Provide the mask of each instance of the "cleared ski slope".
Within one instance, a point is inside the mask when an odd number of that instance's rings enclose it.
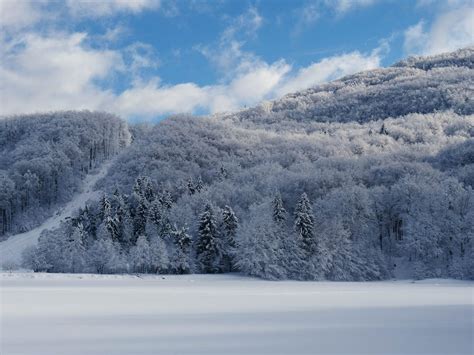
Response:
[[[0,266],[5,263],[11,263],[20,264],[21,260],[22,252],[28,247],[36,244],[41,233],[44,230],[58,227],[61,221],[70,216],[78,209],[84,206],[88,200],[99,198],[99,192],[94,190],[94,186],[99,180],[105,176],[113,160],[109,160],[103,164],[95,174],[88,174],[84,180],[81,192],[75,195],[72,200],[51,217],[39,226],[27,232],[11,236],[6,240],[0,243]]]
[[[234,275],[138,275],[32,274],[0,273],[1,304],[0,354],[42,355],[65,354],[71,355],[152,354],[286,354],[290,355],[311,354],[405,354],[473,354],[473,282],[448,280],[361,282],[300,282],[290,281],[272,282]]]

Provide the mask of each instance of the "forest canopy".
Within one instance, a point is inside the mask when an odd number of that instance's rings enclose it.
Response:
[[[473,74],[474,50],[470,48],[449,54],[425,58],[411,58],[392,67],[360,73],[303,91],[235,113],[200,117],[181,115],[169,118],[155,125],[132,125],[133,144],[121,150],[99,187],[103,194],[100,201],[91,202],[58,229],[42,234],[38,246],[25,252],[25,265],[36,270],[58,272],[90,272],[215,273],[233,271],[269,279],[330,280],[373,280],[393,277],[406,268],[413,277],[441,277],[474,278],[474,244],[474,135]],[[110,152],[101,151],[102,158],[117,153],[127,139],[120,121],[103,121],[113,134]],[[8,166],[2,186],[17,186],[29,170],[21,169],[3,158],[1,166]],[[84,144],[79,144],[66,165],[85,173],[90,166]],[[10,138],[4,134],[0,144]],[[100,137],[89,142],[102,141]]]

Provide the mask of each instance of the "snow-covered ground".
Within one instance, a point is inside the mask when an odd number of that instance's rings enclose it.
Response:
[[[103,163],[99,170],[93,174],[88,174],[84,180],[81,192],[77,193],[65,206],[39,226],[27,232],[11,236],[7,240],[0,242],[0,264],[10,264],[8,263],[20,264],[21,260],[22,252],[28,247],[36,244],[40,235],[43,230],[56,228],[66,218],[71,216],[75,211],[84,206],[88,200],[97,199],[99,196],[99,192],[94,190],[94,186],[99,180],[105,176],[112,163],[112,159],[110,161]]]
[[[447,280],[370,282],[361,283],[299,282],[269,282],[233,275],[211,276],[200,275],[178,276],[114,276],[2,273],[1,278],[1,354],[215,354],[473,354],[473,283]]]

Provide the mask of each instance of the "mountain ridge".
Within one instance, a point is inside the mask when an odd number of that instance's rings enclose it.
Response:
[[[93,201],[56,229],[44,232],[37,247],[28,251],[25,265],[36,270],[59,272],[219,272],[237,270],[245,274],[271,279],[375,280],[392,277],[401,261],[414,278],[441,277],[473,278],[472,251],[474,228],[468,222],[474,218],[474,163],[472,152],[474,145],[474,111],[471,92],[474,80],[472,65],[450,66],[450,62],[472,61],[473,48],[465,50],[426,59],[433,67],[428,70],[400,66],[359,73],[238,112],[199,117],[188,115],[173,116],[154,125],[131,125],[133,143],[121,151],[97,187],[103,194],[99,202]],[[72,247],[79,263],[70,264]],[[409,59],[418,67],[423,59]]]

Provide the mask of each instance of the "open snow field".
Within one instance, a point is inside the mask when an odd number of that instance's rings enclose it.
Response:
[[[305,282],[271,282],[231,275],[217,276],[192,275],[184,276],[119,276],[1,273],[1,354],[138,354],[473,354],[473,282],[433,280],[419,282],[401,281],[355,283]]]

